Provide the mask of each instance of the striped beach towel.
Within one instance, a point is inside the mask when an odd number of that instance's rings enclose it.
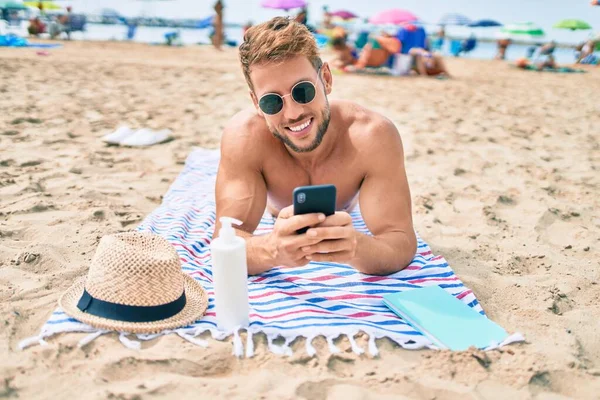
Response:
[[[368,350],[372,355],[378,354],[375,339],[388,338],[405,348],[414,349],[426,347],[435,348],[432,342],[390,311],[382,302],[382,295],[432,285],[439,285],[480,313],[485,314],[473,292],[462,283],[442,256],[435,256],[427,244],[418,237],[418,252],[411,264],[400,272],[387,276],[373,276],[362,274],[350,266],[341,264],[312,262],[304,267],[292,268],[274,268],[260,275],[248,278],[250,309],[250,323],[247,328],[245,356],[252,356],[254,351],[252,335],[258,333],[266,334],[269,349],[276,354],[291,355],[291,342],[300,337],[306,338],[306,351],[310,356],[316,353],[311,341],[318,336],[326,337],[331,352],[338,352],[333,340],[343,335],[347,336],[355,353],[364,352],[353,339],[360,331],[369,335]],[[122,343],[131,348],[140,348],[140,340],[149,340],[166,333],[174,333],[191,342],[205,347],[209,344],[197,336],[209,330],[213,338],[221,340],[232,337],[234,355],[241,356],[244,352],[244,347],[238,330],[223,333],[217,329],[214,307],[214,294],[212,281],[210,243],[215,221],[214,187],[220,153],[215,150],[195,149],[188,158],[183,171],[169,189],[161,205],[145,219],[138,229],[159,234],[171,242],[179,253],[183,270],[202,284],[209,295],[209,305],[205,317],[189,326],[157,335],[137,335],[137,341],[124,331],[119,336]],[[81,323],[57,309],[42,328],[40,335],[23,341],[22,348],[35,343],[44,343],[45,338],[62,332],[90,332],[79,344],[84,345],[105,332]],[[265,213],[255,233],[262,234],[269,232],[274,224],[274,217]],[[360,215],[360,209],[351,213],[357,231],[370,234]],[[520,339],[512,336],[506,343]]]

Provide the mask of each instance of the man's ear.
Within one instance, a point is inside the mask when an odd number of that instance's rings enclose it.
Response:
[[[321,68],[322,72],[322,81],[324,85],[326,94],[328,95],[331,94],[332,90],[332,84],[333,82],[332,75],[329,64],[326,62],[324,62]]]
[[[256,110],[258,115],[262,117],[264,117],[263,113],[258,104],[258,100],[254,92],[250,88],[249,93]]]

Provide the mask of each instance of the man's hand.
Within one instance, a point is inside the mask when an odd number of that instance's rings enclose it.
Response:
[[[336,212],[335,214],[328,217],[321,223],[315,227],[311,228],[306,232],[306,236],[316,242],[305,246],[302,249],[306,259],[313,261],[323,261],[341,263],[350,263],[352,259],[356,256],[358,239],[359,233],[353,228],[351,216],[345,212]]]
[[[300,234],[295,232],[301,228],[314,226],[326,221],[325,214],[315,213],[300,215],[293,215],[293,205],[281,210],[278,216],[273,229],[268,238],[268,248],[276,265],[281,265],[291,267],[302,266],[308,264],[310,260],[306,258],[307,254],[302,249],[316,244],[323,239],[317,236],[310,237],[306,233]]]

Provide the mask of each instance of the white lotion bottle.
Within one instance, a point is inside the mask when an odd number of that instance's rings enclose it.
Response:
[[[246,252],[246,241],[241,237],[237,236],[232,224],[241,225],[241,221],[228,217],[220,217],[221,226],[218,237],[212,241],[211,247],[215,308],[218,330],[229,332],[238,327],[247,327],[249,322],[248,275]]]

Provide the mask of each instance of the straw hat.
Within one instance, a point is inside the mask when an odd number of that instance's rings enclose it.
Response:
[[[127,232],[102,237],[90,266],[87,277],[79,280],[59,298],[59,304],[66,314],[86,324],[102,329],[134,333],[153,333],[185,326],[201,318],[205,313],[208,303],[208,297],[201,285],[182,271],[178,255],[174,248],[166,239],[151,233]]]

